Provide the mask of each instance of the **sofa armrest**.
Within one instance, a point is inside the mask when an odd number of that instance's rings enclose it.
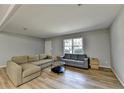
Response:
[[[85,60],[84,61],[88,63],[88,69],[90,66],[90,58],[88,57],[83,59]]]
[[[64,56],[60,56],[60,60],[64,59]]]
[[[61,61],[61,57],[59,56],[54,56],[52,57],[53,61]]]
[[[47,55],[48,60],[49,59],[52,59],[54,57],[50,55]]]
[[[88,58],[84,58],[84,61],[88,61]]]
[[[14,62],[12,61],[8,61],[7,64],[7,66],[6,70],[9,77],[14,84],[16,86],[20,85],[22,82],[22,67]]]

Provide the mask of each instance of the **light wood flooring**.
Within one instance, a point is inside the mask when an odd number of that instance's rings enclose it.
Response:
[[[17,88],[22,89],[54,89],[99,89],[106,88],[104,89],[113,88],[119,89],[117,88],[123,88],[122,86],[115,76],[111,70],[107,69],[95,70],[90,70],[92,69],[87,70],[71,67],[66,67],[66,69],[65,73],[61,74],[57,74],[50,71],[50,68],[45,69],[41,72],[41,76],[33,80],[18,87]],[[5,69],[0,69],[0,87],[1,89],[16,88],[11,81],[9,79],[7,75],[6,74]]]

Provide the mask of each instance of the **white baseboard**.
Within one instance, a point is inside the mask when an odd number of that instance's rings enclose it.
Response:
[[[113,72],[122,85],[124,88],[124,83],[119,77],[115,70],[112,68],[111,68]]]
[[[115,70],[111,67],[105,66],[101,66],[99,67],[110,68],[115,75],[122,85],[124,88],[124,83],[119,77]]]
[[[0,65],[0,68],[5,68],[7,66],[5,65]]]

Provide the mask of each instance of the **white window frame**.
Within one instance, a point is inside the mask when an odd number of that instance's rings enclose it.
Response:
[[[84,54],[82,53],[84,53],[83,42],[83,38],[81,37],[78,37],[74,38],[68,38],[63,40],[63,54],[65,54],[64,50],[65,48],[64,40],[68,40],[68,39],[72,40],[72,53],[68,53],[71,54],[76,54],[78,53],[75,53],[73,52],[74,46],[73,42],[74,44],[73,40],[76,39],[81,38],[82,40],[82,48],[83,52],[78,54]]]
[[[65,42],[64,42],[65,40],[71,40],[72,41],[72,38],[66,39],[63,40],[63,52],[65,54],[64,49],[65,49]],[[69,54],[72,54],[73,53],[73,49],[72,49],[72,53],[69,53]],[[73,44],[71,45],[72,47],[73,48]],[[72,42],[73,43],[73,42]]]

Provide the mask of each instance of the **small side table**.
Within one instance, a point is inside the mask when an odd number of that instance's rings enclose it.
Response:
[[[91,57],[90,62],[91,69],[97,69],[98,70],[99,69],[99,65],[100,63],[98,59],[99,58],[92,58]]]

